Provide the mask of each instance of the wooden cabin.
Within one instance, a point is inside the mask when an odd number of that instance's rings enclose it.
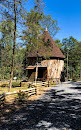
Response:
[[[27,70],[27,76],[29,81],[32,80],[32,81],[35,80],[36,74],[36,70],[37,72],[37,80],[50,80],[54,82],[54,81],[58,79],[60,81],[62,73],[63,73],[64,67],[64,56],[63,54],[54,41],[48,32],[47,29],[45,29],[44,34],[44,44],[45,42],[44,46],[38,49],[38,53],[35,51],[30,52],[28,56],[28,67],[26,68]]]

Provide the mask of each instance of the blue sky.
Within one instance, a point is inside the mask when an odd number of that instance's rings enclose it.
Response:
[[[46,4],[46,8],[44,10],[45,14],[49,14],[55,19],[58,21],[58,25],[61,29],[56,35],[54,38],[54,39],[57,38],[61,40],[64,38],[69,38],[69,36],[73,36],[75,38],[79,41],[81,41],[81,7],[80,0],[44,0],[44,1]]]
[[[61,30],[55,35],[54,39],[58,39],[62,40],[64,38],[69,38],[69,36],[73,36],[75,38],[79,41],[81,41],[81,7],[80,0],[43,0],[44,3],[46,3],[44,10],[44,12],[46,15],[50,14],[54,19],[58,21],[58,25]],[[33,0],[29,0],[29,3],[27,3],[28,6],[33,7]]]

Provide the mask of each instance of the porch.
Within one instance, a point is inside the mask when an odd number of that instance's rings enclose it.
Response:
[[[44,81],[45,80],[46,82],[47,78],[47,67],[46,66],[42,66],[38,65],[39,66],[29,66],[25,69],[27,69],[27,73],[28,81],[35,81],[35,79],[38,81]],[[37,74],[36,75],[36,73],[37,73]]]

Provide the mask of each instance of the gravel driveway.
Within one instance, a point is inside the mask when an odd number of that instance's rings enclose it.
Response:
[[[81,130],[81,82],[67,82],[60,84],[54,87],[53,87],[40,97],[39,99],[32,102],[28,105],[24,107],[17,112],[11,117],[8,118],[4,120],[4,119],[2,120],[3,124],[4,125],[0,126],[0,130],[36,130]]]

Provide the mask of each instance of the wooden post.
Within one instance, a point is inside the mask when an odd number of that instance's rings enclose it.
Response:
[[[3,105],[5,102],[6,93],[4,91],[3,95],[4,99],[3,100]]]
[[[37,97],[37,86],[35,86],[35,91]]]
[[[38,61],[36,65],[36,70],[35,81],[35,86],[36,84],[36,83],[38,75]]]
[[[49,79],[48,81],[48,88],[49,86]]]
[[[5,101],[5,95],[6,97],[5,91],[0,97],[0,106],[3,105],[4,105]]]

